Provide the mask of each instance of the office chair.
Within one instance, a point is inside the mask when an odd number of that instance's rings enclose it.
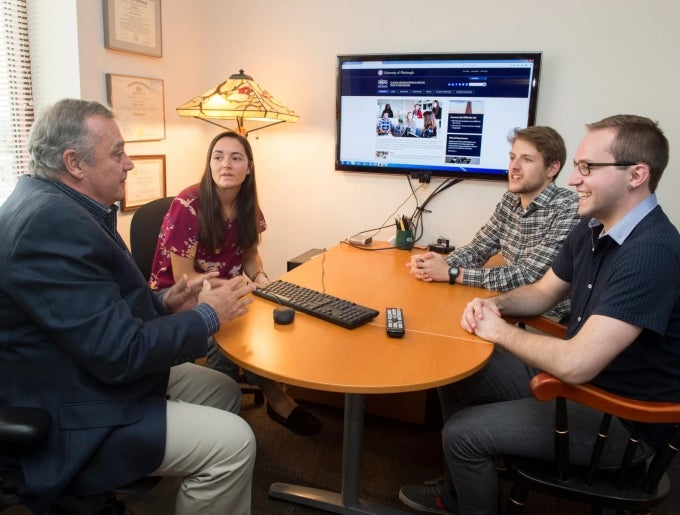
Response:
[[[137,265],[145,278],[149,278],[151,274],[152,263],[156,248],[158,237],[164,216],[168,210],[174,197],[164,197],[149,202],[139,207],[133,214],[130,224],[130,243],[132,255]]]
[[[149,202],[139,207],[133,214],[130,224],[130,244],[132,256],[144,277],[148,279],[151,274],[152,264],[163,219],[175,197],[163,197]],[[264,395],[258,386],[248,384],[241,375],[238,382],[243,394],[253,394],[255,404],[260,405],[264,403]]]
[[[23,505],[18,490],[20,479],[20,473],[16,464],[24,453],[37,450],[48,435],[52,421],[50,415],[44,409],[33,407],[14,407],[0,406],[0,513],[16,513],[31,514]],[[132,495],[144,493],[154,487],[162,479],[158,477],[144,477],[120,488],[100,495],[80,498],[63,499],[57,502],[55,513],[74,513],[95,513],[113,515],[124,515],[124,503],[116,499],[116,495]]]
[[[680,444],[680,404],[642,401],[622,397],[602,390],[589,384],[569,385],[546,373],[540,373],[531,380],[530,387],[535,398],[541,401],[554,401],[556,411],[554,431],[555,443],[555,457],[553,462],[516,456],[504,456],[505,470],[504,477],[513,483],[505,514],[519,514],[526,507],[530,490],[556,497],[590,505],[593,514],[601,514],[603,508],[614,509],[617,514],[632,513],[648,513],[651,508],[660,504],[669,492],[670,482],[666,472]],[[567,399],[603,412],[599,431],[593,435],[593,448],[589,466],[569,465],[569,443]],[[603,469],[598,467],[612,415],[633,422],[630,439],[617,469]],[[643,424],[667,424],[675,426],[664,447],[660,448],[652,458],[638,463],[633,460]],[[527,319],[525,324],[564,337],[564,327],[546,320]]]
[[[51,418],[48,413],[41,409],[28,407],[14,408],[0,407],[0,511],[11,506],[22,504],[17,489],[19,482],[19,472],[14,463],[18,460],[22,453],[36,447],[47,437],[51,424]]]

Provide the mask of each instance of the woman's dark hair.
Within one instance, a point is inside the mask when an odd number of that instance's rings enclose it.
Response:
[[[437,121],[433,112],[428,110],[423,113],[423,133],[428,127],[432,129],[432,135],[435,136],[437,135]]]
[[[211,159],[214,148],[218,141],[224,138],[232,138],[240,142],[244,149],[250,170],[241,186],[236,199],[236,203],[239,221],[238,225],[237,244],[242,249],[249,249],[260,241],[259,223],[260,219],[260,210],[257,195],[255,175],[255,169],[252,149],[247,139],[236,132],[229,131],[218,134],[211,142],[207,154],[205,169],[199,185],[199,197],[200,207],[198,215],[199,223],[199,241],[206,249],[219,249],[223,245],[226,235],[226,227],[222,215],[220,200],[217,194],[217,188],[212,178],[211,165]]]

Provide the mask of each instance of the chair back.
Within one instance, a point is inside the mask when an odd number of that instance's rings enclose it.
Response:
[[[680,403],[640,401],[615,395],[588,384],[578,385],[567,384],[546,373],[540,373],[531,380],[531,389],[534,396],[539,401],[554,401],[556,410],[554,431],[555,445],[555,463],[547,463],[540,460],[511,456],[505,457],[509,478],[516,483],[511,496],[511,506],[515,508],[526,503],[528,491],[535,490],[551,495],[591,505],[596,513],[602,507],[618,510],[630,510],[641,513],[660,503],[668,493],[670,486],[666,471],[680,446]],[[602,413],[600,426],[594,435],[590,463],[586,466],[573,466],[569,460],[569,433],[567,400],[593,408]],[[611,420],[614,416],[631,422],[629,442],[621,455],[619,466],[615,470],[602,468],[600,462],[606,443]],[[675,428],[669,432],[666,444],[659,448],[652,458],[642,462],[636,458],[643,429],[645,424],[664,424]],[[514,509],[508,513],[517,513]]]
[[[169,208],[174,197],[163,197],[149,202],[138,208],[134,213],[130,223],[130,243],[132,256],[145,278],[148,279],[151,273],[152,263],[156,248],[159,234],[163,219]]]
[[[680,404],[673,403],[640,401],[615,395],[588,384],[576,385],[567,384],[546,373],[540,373],[531,380],[530,387],[536,400],[555,403],[554,444],[555,454],[553,462],[513,456],[504,456],[507,476],[514,483],[509,504],[506,508],[507,514],[518,513],[526,506],[529,491],[533,490],[557,497],[591,505],[594,513],[600,513],[602,507],[621,511],[628,510],[643,512],[661,503],[669,491],[670,485],[666,471],[680,446]],[[570,463],[568,400],[602,412],[600,427],[594,435],[590,461],[587,466],[575,466]],[[612,416],[627,420],[630,425],[630,438],[616,469],[603,469],[600,464]],[[668,440],[650,460],[639,462],[638,446],[643,429],[647,424],[664,424],[675,429],[668,432]],[[559,338],[566,338],[566,327],[542,317],[516,319],[522,325]]]

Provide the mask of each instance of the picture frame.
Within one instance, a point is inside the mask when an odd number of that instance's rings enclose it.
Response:
[[[166,196],[165,155],[140,155],[130,157],[134,164],[134,168],[128,172],[125,187],[125,196],[121,203],[121,208],[123,212],[133,211],[143,205],[153,200]]]
[[[105,48],[124,51],[154,57],[162,57],[162,39],[161,0],[146,0],[142,2],[135,0],[102,0],[104,35]]]
[[[164,82],[160,79],[106,73],[107,100],[116,117],[123,139],[127,142],[146,141],[165,140]]]

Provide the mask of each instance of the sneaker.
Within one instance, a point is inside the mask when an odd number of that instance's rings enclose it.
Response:
[[[449,514],[454,514],[458,507],[458,503],[456,498],[447,485],[443,476],[433,481],[426,482],[422,485],[407,485],[402,487],[399,492],[399,499],[405,504],[413,509],[428,513]]]

